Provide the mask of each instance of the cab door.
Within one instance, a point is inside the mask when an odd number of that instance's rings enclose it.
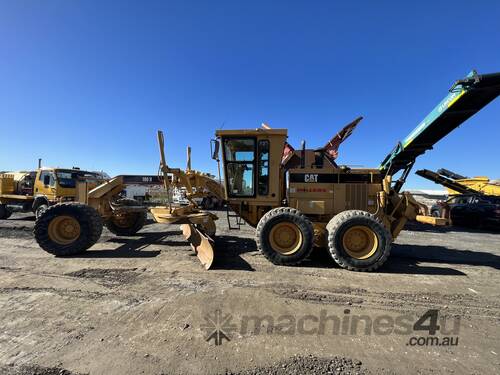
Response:
[[[45,196],[50,200],[55,198],[56,182],[55,176],[53,171],[43,170],[39,174],[37,179],[35,183],[34,196]]]

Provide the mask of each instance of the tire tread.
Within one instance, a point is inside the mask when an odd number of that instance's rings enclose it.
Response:
[[[341,267],[353,271],[369,272],[377,269],[384,264],[390,255],[392,239],[390,233],[380,220],[374,215],[362,210],[346,210],[333,217],[328,223],[326,228],[328,233],[328,248],[331,255],[335,262]],[[383,237],[385,240],[385,245],[382,256],[374,263],[366,267],[360,267],[348,262],[346,258],[339,256],[339,252],[335,245],[336,241],[336,232],[344,222],[354,218],[359,218],[377,223],[378,225],[377,231],[379,236]]]
[[[269,211],[260,219],[256,229],[256,233],[255,238],[257,247],[262,254],[271,262],[278,265],[295,265],[299,264],[310,255],[313,249],[313,240],[314,232],[312,224],[308,218],[298,210],[290,207],[278,207]],[[266,248],[265,244],[263,244],[261,235],[270,221],[278,216],[283,216],[287,217],[298,226],[303,229],[303,241],[309,244],[303,254],[295,259],[291,257],[283,256],[271,249]]]
[[[83,252],[95,244],[99,239],[102,233],[103,225],[102,219],[97,210],[87,205],[80,203],[71,202],[69,203],[61,203],[51,206],[36,220],[34,230],[35,239],[41,248],[49,253],[59,256],[65,256],[78,254]],[[76,244],[62,245],[55,243],[49,238],[48,227],[52,219],[60,215],[66,214],[76,215],[80,222],[88,226],[88,231],[84,228]]]

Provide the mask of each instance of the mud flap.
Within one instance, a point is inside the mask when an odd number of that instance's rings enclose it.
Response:
[[[183,235],[190,244],[202,264],[206,270],[210,269],[214,260],[213,241],[211,238],[203,233],[192,224],[182,224],[180,227],[183,233]]]

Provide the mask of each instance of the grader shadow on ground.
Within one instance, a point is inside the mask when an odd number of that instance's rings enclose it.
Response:
[[[408,257],[399,257],[394,254],[394,246],[392,254],[383,266],[374,272],[382,274],[409,274],[432,275],[444,275],[461,276],[466,275],[462,272],[452,268],[441,266],[437,267],[420,264],[419,260]],[[300,267],[328,269],[340,269],[340,267],[334,262],[326,249],[316,249],[311,255],[309,259],[301,263]],[[441,263],[447,263],[445,260]]]
[[[158,256],[161,252],[161,250],[145,250],[151,245],[155,244],[159,245],[164,244],[168,244],[168,241],[164,241],[164,239],[172,235],[177,235],[181,233],[178,231],[171,231],[167,232],[149,232],[139,233],[138,236],[132,237],[113,237],[106,240],[105,242],[122,244],[115,249],[93,250],[91,249],[81,254],[70,256],[76,258],[150,258]]]
[[[463,272],[452,268],[441,266],[437,267],[419,264],[422,261],[447,264],[462,264],[492,266],[498,266],[499,257],[492,254],[460,251],[438,246],[423,247],[425,251],[418,246],[401,245],[393,244],[393,253],[387,262],[378,272],[382,273],[403,274],[440,275],[465,276]],[[255,252],[259,256],[255,243],[252,239],[229,236],[219,236],[216,241],[217,256],[213,269],[236,269],[250,271],[255,269],[240,256],[246,253]],[[331,269],[339,268],[332,259],[326,249],[315,249],[309,258],[298,266],[304,268]],[[417,257],[413,256],[413,252],[421,254]],[[427,254],[432,254],[429,259],[425,258]]]
[[[242,270],[243,271],[256,271],[246,260],[241,257],[241,255],[246,253],[257,252],[256,244],[254,240],[252,239],[241,237],[225,235],[215,237],[215,260],[212,269]]]
[[[402,274],[443,275],[465,275],[464,272],[445,266],[450,264],[476,266],[485,266],[500,270],[500,257],[492,253],[452,249],[442,246],[393,244],[391,256],[381,269],[376,272],[383,273]],[[170,236],[179,236],[181,231],[169,231],[165,232],[145,232],[136,237],[110,237],[106,242],[121,244],[116,249],[92,250],[72,257],[87,258],[151,258],[159,255],[162,250],[145,250],[151,245],[161,245],[179,247],[184,247],[190,251],[189,244],[183,240],[168,240]],[[215,259],[212,269],[254,271],[253,266],[241,256],[251,252],[260,257],[254,239],[227,235],[220,235],[215,238]],[[339,268],[331,258],[327,250],[323,249],[315,249],[309,258],[297,267],[324,269]],[[433,266],[421,264],[428,263],[443,264],[438,266]]]
[[[491,253],[478,251],[451,249],[443,246],[429,245],[416,245],[394,244],[391,257],[399,261],[405,261],[408,259],[430,263],[438,263],[464,265],[477,266],[485,266],[500,269],[500,256]]]

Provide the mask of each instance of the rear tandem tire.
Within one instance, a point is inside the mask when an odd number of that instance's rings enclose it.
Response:
[[[142,229],[145,224],[147,217],[147,212],[130,212],[119,216],[113,216],[105,222],[105,226],[113,233],[118,236],[131,236],[135,235],[138,231]],[[117,200],[117,203],[126,206],[140,206],[139,202],[133,199],[125,198]]]
[[[390,233],[380,221],[373,215],[365,211],[357,210],[348,210],[338,214],[331,219],[327,226],[328,236],[328,246],[331,256],[338,265],[343,268],[354,271],[372,271],[377,269],[386,261],[390,254],[392,239]]]
[[[289,207],[278,207],[267,212],[260,220],[256,229],[256,239],[257,247],[264,256],[275,265],[296,265],[300,263],[309,256],[313,248],[313,239],[314,233],[312,224],[309,219],[297,210]]]
[[[5,204],[0,204],[0,220],[8,219],[11,216],[12,212]]]
[[[49,253],[59,256],[67,256],[82,253],[95,244],[101,236],[103,225],[102,219],[98,212],[93,208],[87,205],[79,203],[61,203],[50,207],[36,220],[34,230],[35,239],[41,248]]]

